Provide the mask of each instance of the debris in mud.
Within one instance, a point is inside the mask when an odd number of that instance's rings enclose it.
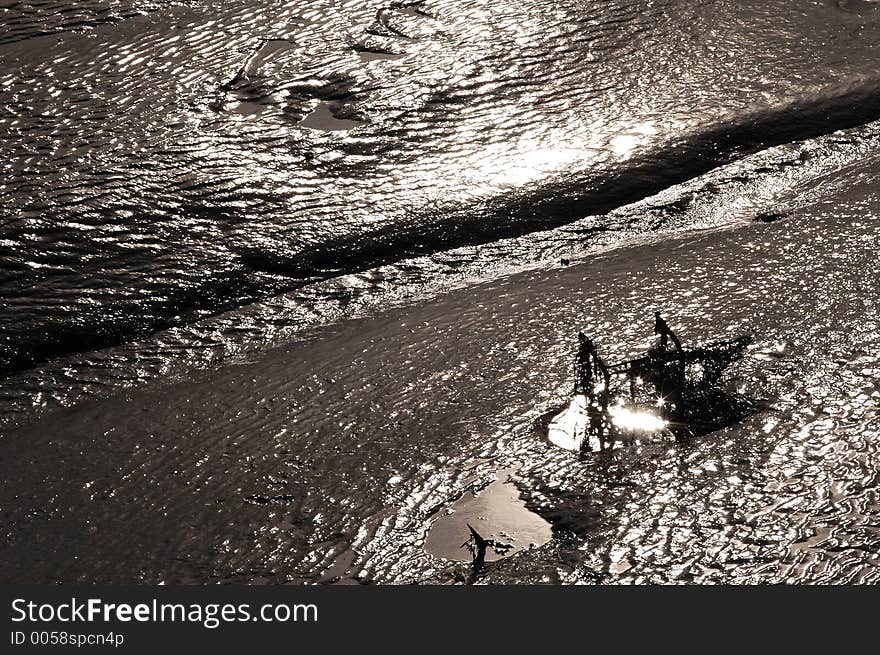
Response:
[[[245,497],[245,502],[257,505],[263,505],[279,503],[292,503],[295,499],[293,495],[282,494],[282,495],[269,496],[260,494],[256,494]]]
[[[504,555],[514,548],[513,544],[500,542],[492,539],[484,539],[468,522],[467,526],[470,533],[470,538],[460,548],[466,548],[471,552],[473,569],[475,573],[480,571],[484,567],[487,548],[492,547],[495,552],[500,555]]]
[[[567,406],[549,421],[546,438],[553,444],[573,451],[596,452],[621,443],[630,443],[654,436],[670,435],[678,439],[706,434],[736,422],[757,411],[757,403],[741,394],[725,389],[721,382],[722,374],[729,365],[741,358],[752,337],[747,336],[686,348],[658,312],[655,316],[654,332],[660,339],[644,356],[610,365],[604,362],[591,339],[579,332],[579,349],[576,357],[573,396]],[[624,379],[623,384],[614,384],[620,378]]]

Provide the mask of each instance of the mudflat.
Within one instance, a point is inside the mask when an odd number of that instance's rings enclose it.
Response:
[[[508,469],[523,506],[552,527],[551,540],[488,563],[481,579],[493,582],[869,582],[877,580],[878,446],[878,226],[875,164],[869,161],[828,175],[820,198],[784,218],[617,248],[564,266],[549,265],[326,327],[317,337],[284,344],[178,381],[162,381],[47,414],[3,436],[1,501],[5,520],[0,572],[7,581],[206,582],[452,582],[464,580],[470,565],[425,552],[426,536],[464,494],[481,489]],[[660,308],[686,344],[750,332],[755,342],[730,372],[732,385],[770,406],[737,425],[697,439],[624,448],[585,458],[550,445],[537,427],[541,417],[567,402],[577,329],[590,333],[611,360],[638,354],[651,340],[651,315]],[[490,515],[480,526],[492,534]]]

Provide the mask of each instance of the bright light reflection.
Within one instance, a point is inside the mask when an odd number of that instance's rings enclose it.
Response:
[[[584,394],[576,394],[567,407],[550,421],[548,428],[548,439],[552,444],[567,450],[578,452],[584,441],[588,440],[590,449],[594,451],[601,449],[598,436],[590,431],[590,417],[588,411],[589,401]],[[616,428],[630,432],[652,433],[660,431],[667,427],[667,421],[648,411],[635,409],[620,404],[609,408],[610,419]]]
[[[656,134],[657,130],[651,122],[643,122],[634,126],[627,132],[622,132],[611,138],[609,144],[614,154],[620,157],[628,158],[636,147],[647,141],[649,137]]]
[[[485,148],[480,154],[480,161],[469,172],[469,176],[476,180],[481,180],[485,186],[500,185],[511,185],[518,186],[539,180],[548,175],[567,166],[584,156],[584,151],[577,144],[561,142],[555,147],[546,147],[546,142],[535,139],[522,139],[513,150],[506,143]]]
[[[654,414],[646,411],[634,410],[624,406],[618,405],[609,408],[609,413],[613,424],[618,428],[629,431],[655,432],[664,429],[667,425],[667,421]]]
[[[579,451],[583,440],[589,431],[589,416],[587,412],[588,401],[585,395],[577,394],[572,399],[567,408],[553,419],[548,426],[548,439],[552,444],[570,451]]]
[[[626,134],[622,134],[612,138],[610,142],[611,147],[614,153],[619,156],[628,156],[635,148],[638,144],[640,140],[638,137]]]

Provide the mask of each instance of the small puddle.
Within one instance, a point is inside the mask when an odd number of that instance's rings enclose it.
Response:
[[[484,538],[511,546],[502,553],[490,548],[486,554],[486,561],[495,561],[525,549],[547,543],[552,538],[551,525],[541,517],[527,509],[516,486],[508,480],[516,468],[500,471],[496,480],[478,493],[466,492],[452,507],[450,512],[437,519],[430,528],[425,545],[425,550],[432,555],[446,559],[469,562],[471,558],[470,552],[461,546],[470,538],[468,523]]]
[[[364,61],[389,60],[397,60],[402,58],[406,55],[402,54],[376,50],[372,50],[364,48],[360,48],[355,50],[359,57]]]
[[[346,131],[364,125],[363,121],[347,119],[341,119],[334,116],[326,102],[321,102],[311,113],[304,117],[300,123],[304,127],[326,131]]]
[[[243,100],[240,100],[237,105],[232,108],[233,112],[246,116],[258,115],[267,109],[267,105],[262,103]]]

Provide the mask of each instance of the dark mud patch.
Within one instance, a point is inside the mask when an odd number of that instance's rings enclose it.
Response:
[[[775,212],[766,212],[757,214],[754,218],[754,222],[765,223],[773,223],[786,218],[790,215],[790,212],[784,211],[777,211]]]
[[[365,61],[386,60],[395,60],[403,58],[406,55],[388,50],[366,46],[357,45],[352,48],[358,55],[362,59]]]
[[[295,501],[295,497],[291,495],[278,495],[270,496],[257,494],[259,495],[252,495],[245,498],[245,502],[256,505],[285,504],[291,503]]]

